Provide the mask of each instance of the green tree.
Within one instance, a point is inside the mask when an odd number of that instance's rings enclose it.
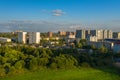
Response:
[[[33,58],[30,60],[29,69],[32,70],[36,70],[38,67],[38,63],[37,58]]]
[[[82,44],[81,43],[77,43],[79,44],[76,44],[77,49],[78,48],[82,48]]]
[[[104,46],[102,46],[99,48],[99,52],[102,53],[107,53],[108,51],[106,47]]]
[[[56,63],[57,67],[58,68],[62,68],[60,69],[65,68],[67,69],[68,68],[72,68],[76,66],[77,66],[78,62],[77,61],[74,57],[71,56],[66,54],[67,55],[61,54],[60,55],[55,57],[53,60],[52,66],[54,62],[54,66]]]
[[[15,66],[16,69],[20,70],[24,68],[25,64],[26,63],[22,60],[20,60],[16,62],[14,66]]]

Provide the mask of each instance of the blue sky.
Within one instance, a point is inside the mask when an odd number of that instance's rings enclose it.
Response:
[[[49,20],[54,19],[60,21],[58,20],[67,21],[85,21],[98,21],[111,20],[115,20],[120,18],[120,0],[0,0],[0,20]],[[53,16],[52,13],[53,10],[60,10],[64,12],[65,13],[60,16]]]
[[[105,24],[107,22],[115,21],[119,21],[120,19],[120,0],[0,0],[0,21],[3,22],[13,20],[26,20],[39,21],[41,20],[59,23],[59,22],[70,23],[90,23],[101,23]]]

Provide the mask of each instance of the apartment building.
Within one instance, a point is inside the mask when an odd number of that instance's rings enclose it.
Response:
[[[2,37],[0,37],[0,42],[11,42],[11,39]]]
[[[120,32],[114,32],[113,34],[113,38],[120,39]]]
[[[18,32],[18,42],[21,43],[26,43],[27,32]]]
[[[103,30],[103,39],[109,39],[107,38],[112,39],[113,38],[113,34],[111,30]]]
[[[66,36],[66,31],[60,31],[57,33],[61,36]]]
[[[85,39],[86,38],[85,35],[85,30],[83,29],[79,30],[76,30],[76,38]]]
[[[48,37],[52,37],[53,36],[53,32],[48,32]]]
[[[40,43],[40,32],[29,32],[29,44],[35,44],[33,43],[38,44]]]

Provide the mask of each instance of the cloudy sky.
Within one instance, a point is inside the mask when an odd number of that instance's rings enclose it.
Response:
[[[27,31],[32,31],[30,30],[45,32],[43,31],[48,31],[67,30],[74,30],[79,28],[100,29],[111,29],[115,31],[120,31],[120,0],[0,0],[0,31],[12,31],[18,29],[23,29]]]

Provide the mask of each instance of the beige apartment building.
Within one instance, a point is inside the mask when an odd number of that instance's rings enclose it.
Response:
[[[18,32],[18,42],[21,43],[26,43],[27,32]]]

